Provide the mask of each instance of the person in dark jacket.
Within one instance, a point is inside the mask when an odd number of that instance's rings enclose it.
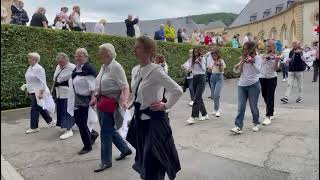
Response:
[[[182,29],[179,29],[177,33],[178,43],[182,43],[183,42],[182,35]]]
[[[11,10],[12,14],[11,17],[12,19],[10,23],[13,24],[22,25],[26,25],[27,22],[29,22],[29,18],[26,11],[23,9],[24,5],[24,2],[20,0],[20,1],[17,2],[17,6],[13,5],[11,6]]]
[[[164,41],[165,40],[164,33],[164,26],[162,23],[160,26],[160,28],[157,32],[156,30],[154,38],[156,40]]]
[[[46,11],[47,10],[43,7],[39,7],[37,11],[33,14],[30,24],[30,26],[41,27],[48,28],[48,21],[45,15]]]
[[[303,101],[302,94],[303,96],[303,72],[306,68],[305,58],[304,58],[303,54],[303,50],[301,47],[300,42],[293,42],[292,49],[289,54],[289,60],[286,62],[290,64],[289,65],[288,82],[285,94],[285,96],[280,100],[284,103],[288,103],[289,101],[290,94],[293,87],[293,80],[297,80],[299,94],[297,99],[296,102],[299,103]]]
[[[138,23],[139,21],[138,17],[133,20],[133,19],[132,15],[128,15],[128,19],[125,20],[125,22],[127,30],[127,36],[129,37],[133,37],[135,36],[135,32],[134,25]]]

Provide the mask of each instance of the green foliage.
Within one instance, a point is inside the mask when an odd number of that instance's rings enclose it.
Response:
[[[233,13],[213,13],[209,14],[195,15],[191,16],[194,21],[199,24],[206,24],[206,25],[210,22],[214,21],[218,21],[220,20],[226,24],[227,26],[231,24],[233,21],[238,15]]]
[[[87,49],[90,57],[90,62],[95,66],[98,72],[101,65],[98,56],[98,49],[99,45],[109,42],[115,46],[117,54],[117,61],[124,66],[129,82],[131,78],[131,69],[137,64],[136,59],[133,53],[133,48],[135,40],[132,38],[104,35],[89,33],[72,32],[60,30],[45,29],[32,27],[9,25],[5,25],[1,24],[1,110],[28,106],[30,103],[24,92],[19,89],[21,85],[25,83],[25,79],[24,74],[28,67],[27,60],[27,54],[31,52],[38,52],[41,57],[40,64],[46,69],[47,81],[50,89],[53,79],[53,74],[56,66],[55,59],[58,52],[65,52],[69,56],[72,62],[74,58],[74,51],[81,46]],[[182,44],[167,42],[157,42],[158,48],[158,53],[164,54],[167,60],[169,67],[169,75],[178,82],[182,82],[184,75],[181,65],[188,59],[188,51],[193,47],[189,44],[181,43]],[[229,48],[222,48],[221,54],[227,65],[226,78],[238,77],[231,72],[233,65],[238,62],[238,58],[240,55],[240,51]],[[209,48],[203,47],[204,51]]]

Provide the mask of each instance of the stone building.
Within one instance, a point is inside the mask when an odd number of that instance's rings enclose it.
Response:
[[[291,46],[292,41],[298,40],[304,44],[310,45],[313,43],[318,41],[318,36],[314,32],[314,27],[319,25],[319,1],[317,0],[250,0],[246,7],[241,11],[239,15],[229,27],[227,30],[227,35],[230,40],[234,35],[238,34],[242,37],[247,34],[252,37],[267,39],[272,39],[281,40],[285,44]]]
[[[225,30],[225,29],[227,26],[221,21],[214,21],[212,22],[211,22],[206,26],[203,28],[202,27],[202,31],[206,34],[207,33],[222,34]]]

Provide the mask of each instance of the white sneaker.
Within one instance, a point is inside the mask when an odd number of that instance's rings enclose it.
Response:
[[[270,120],[274,120],[275,118],[275,116],[270,116]]]
[[[75,124],[72,128],[72,130],[79,131],[79,127]]]
[[[216,111],[211,112],[213,113],[209,113],[212,115],[216,115]]]
[[[193,106],[194,102],[195,101],[190,101],[189,104],[191,106]]]
[[[233,127],[235,128],[230,129],[230,131],[236,134],[242,134],[242,130],[238,127]]]
[[[56,125],[56,121],[52,120],[48,125],[48,128],[55,127]]]
[[[288,80],[284,79],[281,81],[285,82]]]
[[[215,117],[220,117],[221,115],[220,111],[217,111],[215,115],[217,116]]]
[[[195,124],[196,122],[196,118],[190,117],[186,122],[188,125]]]
[[[260,125],[258,124],[256,125],[254,125],[252,129],[254,132],[258,132],[260,128]]]
[[[207,114],[206,116],[203,116],[198,120],[201,121],[209,120],[209,115]]]
[[[67,130],[65,133],[60,136],[61,141],[62,140],[67,139],[73,136],[73,131],[71,130]]]
[[[36,133],[40,131],[40,129],[39,128],[33,129],[29,128],[31,129],[27,129],[25,133],[28,134]]]
[[[270,117],[266,117],[264,121],[261,123],[264,125],[270,125],[271,123],[271,118]]]

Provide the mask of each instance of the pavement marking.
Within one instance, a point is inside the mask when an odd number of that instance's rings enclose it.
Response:
[[[9,162],[4,159],[3,155],[1,155],[1,175],[4,179],[5,180],[24,180],[24,179],[16,170]]]

